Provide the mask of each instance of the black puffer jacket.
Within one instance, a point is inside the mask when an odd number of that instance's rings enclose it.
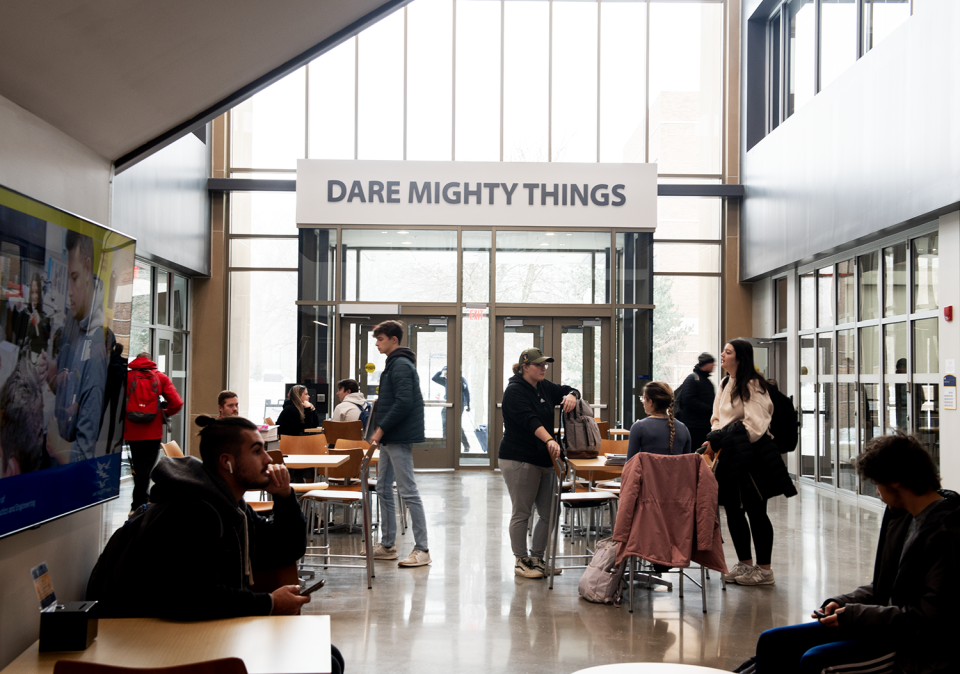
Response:
[[[960,559],[960,495],[953,491],[940,490],[944,499],[926,516],[917,537],[904,554],[903,547],[913,518],[905,511],[886,508],[882,522],[872,583],[863,586],[850,593],[826,599],[823,606],[833,601],[845,608],[838,618],[839,628],[844,638],[886,639],[897,652],[896,663],[905,674],[946,674],[960,671],[960,651],[954,641],[960,622],[956,608],[960,602],[960,575],[956,572]]]
[[[741,420],[711,432],[706,436],[714,450],[721,449],[715,474],[719,485],[719,503],[727,507],[739,507],[756,503],[761,500],[780,495],[791,497],[798,493],[796,488],[787,471],[778,448],[768,435],[763,435],[756,443],[750,443],[748,433]]]
[[[684,381],[678,389],[677,398],[677,407],[679,411],[675,417],[681,421],[689,428],[700,429],[710,429],[710,424],[716,392],[713,384],[709,378],[709,373],[703,372],[698,365],[694,367],[693,371]]]
[[[226,483],[205,469],[201,461],[193,457],[175,458],[162,457],[151,474],[156,486],[150,492],[151,502],[137,538],[131,544],[125,564],[112,575],[113,580],[96,599],[100,600],[99,617],[121,618],[136,617],[157,617],[178,620],[201,620],[270,614],[273,604],[271,595],[251,585],[253,571],[274,569],[294,563],[304,554],[306,547],[306,524],[295,495],[275,499],[272,519],[261,517],[244,502],[237,503]]]

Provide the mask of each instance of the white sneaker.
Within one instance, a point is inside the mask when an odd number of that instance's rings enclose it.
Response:
[[[393,560],[398,559],[398,554],[396,546],[393,546],[389,548],[385,548],[383,545],[378,543],[373,550],[373,558],[376,560]]]
[[[432,561],[428,551],[414,549],[408,557],[398,563],[398,566],[403,567],[416,567],[430,564]]]
[[[529,578],[543,578],[544,574],[536,563],[536,558],[517,556],[515,564],[515,574],[522,577]]]
[[[773,571],[764,569],[758,566],[754,566],[747,573],[736,578],[736,583],[740,585],[771,585],[775,584],[775,580]]]
[[[753,567],[739,562],[726,574],[722,574],[722,581],[730,583],[736,582],[736,579],[750,571]]]
[[[534,561],[535,565],[541,572],[544,577],[549,576],[547,566],[544,559],[539,557],[532,557],[531,559]],[[562,574],[562,569],[555,566],[553,571],[553,575],[558,575]]]

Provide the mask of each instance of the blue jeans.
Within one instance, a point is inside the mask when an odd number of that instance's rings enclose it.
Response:
[[[381,545],[386,548],[393,547],[395,543],[397,526],[396,511],[396,503],[392,491],[392,486],[395,481],[397,488],[410,514],[416,550],[429,550],[424,509],[414,476],[412,453],[412,445],[408,443],[397,443],[388,445],[380,445],[377,492],[383,515],[381,526]]]
[[[864,662],[887,655],[893,651],[889,641],[879,635],[873,639],[843,639],[840,629],[821,625],[818,621],[768,630],[761,634],[757,647],[756,674],[820,674],[825,667]]]

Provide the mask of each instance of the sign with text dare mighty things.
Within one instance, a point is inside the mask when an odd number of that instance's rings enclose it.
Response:
[[[368,225],[451,225],[630,228],[656,229],[657,168],[656,164],[540,163],[299,160],[297,178],[297,223],[302,226],[349,224]]]

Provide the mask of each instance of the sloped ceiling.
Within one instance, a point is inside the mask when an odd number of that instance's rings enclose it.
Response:
[[[252,94],[256,87],[280,76],[282,65],[288,69],[363,28],[410,0],[53,0],[0,0],[0,94],[111,160],[125,163],[192,130],[183,125],[199,125]]]

